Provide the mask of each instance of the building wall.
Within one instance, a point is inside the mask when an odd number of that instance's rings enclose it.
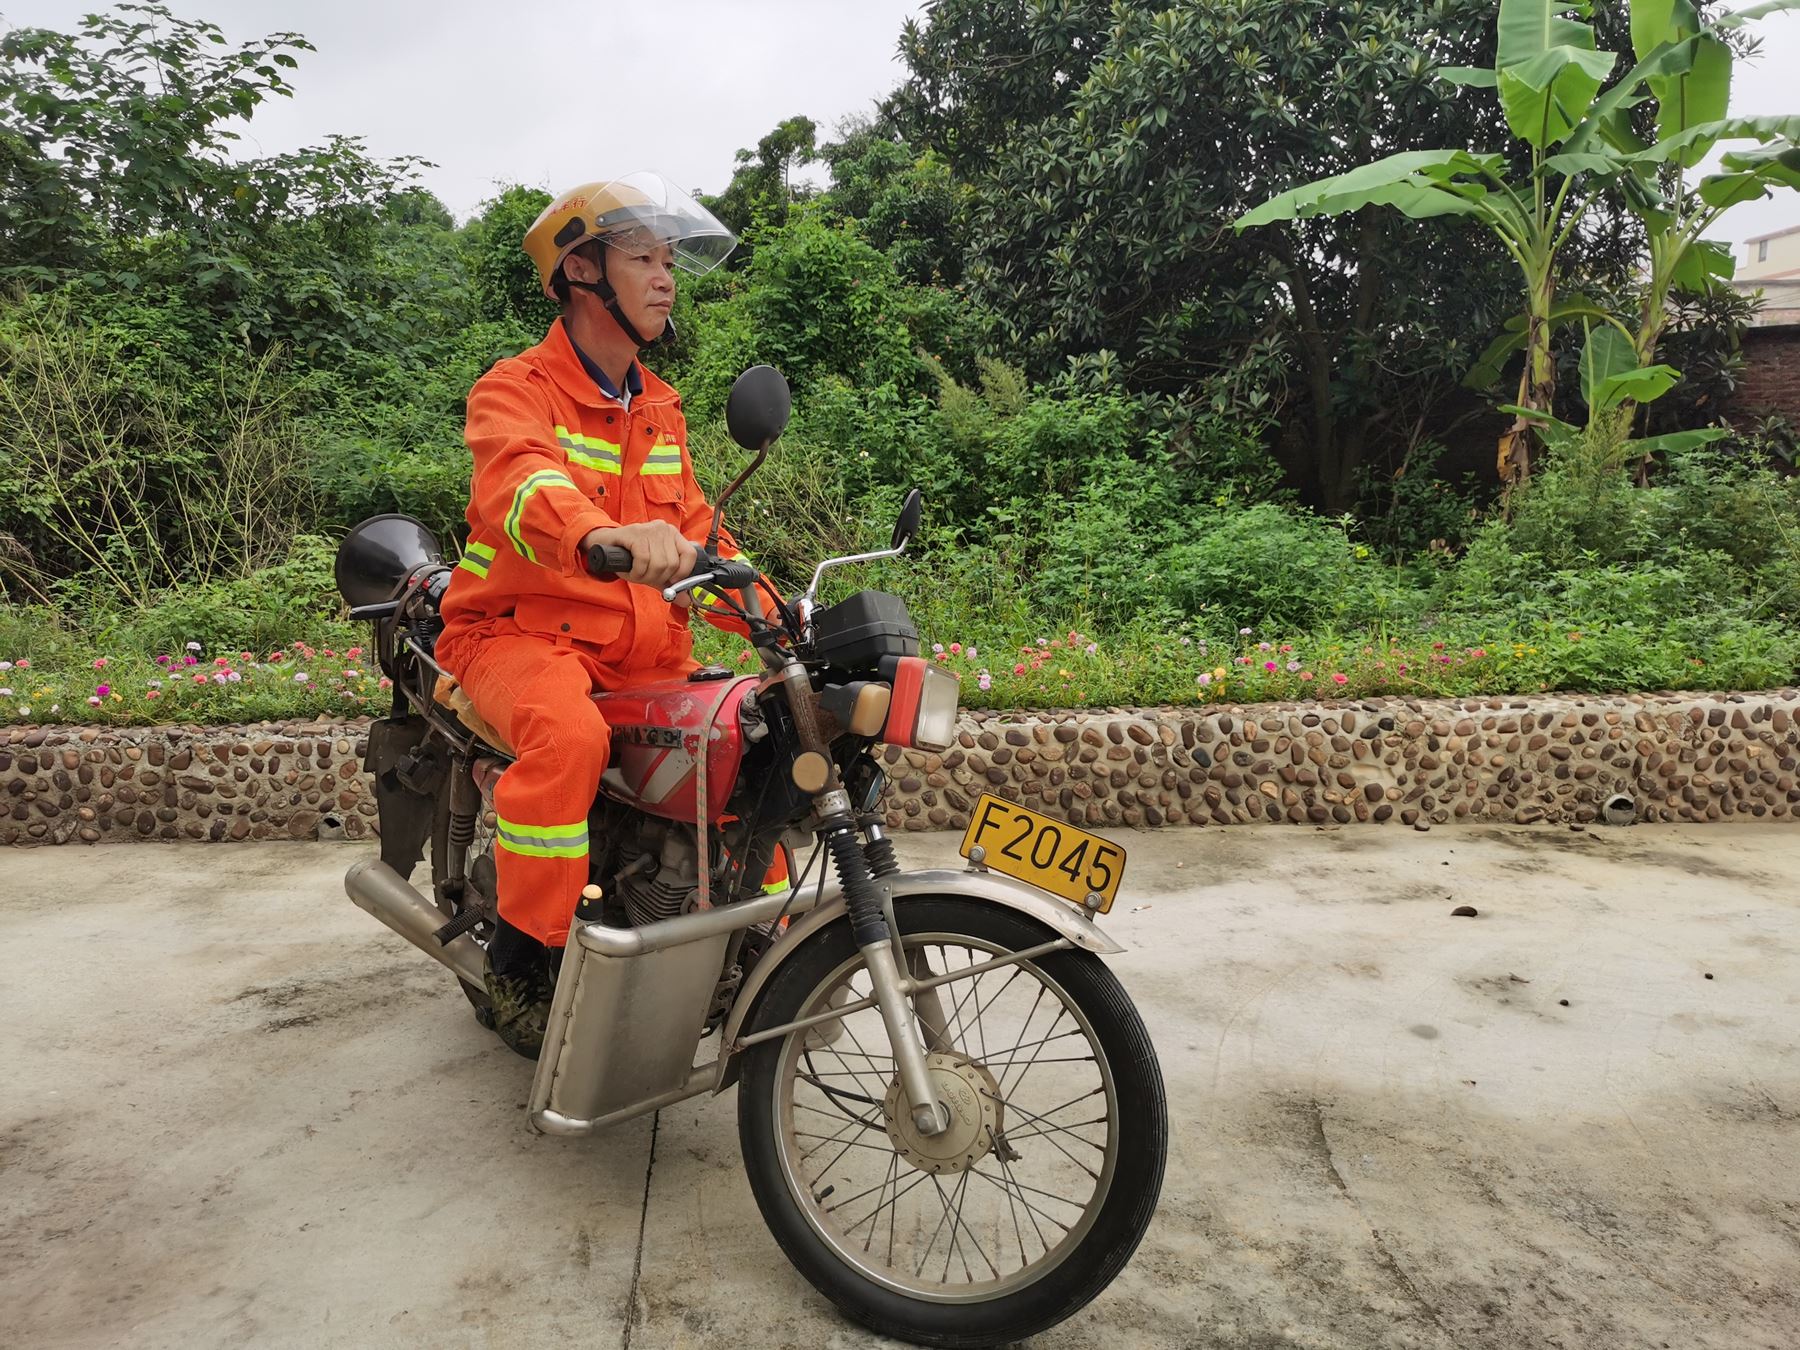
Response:
[[[1736,271],[1736,277],[1741,280],[1787,276],[1800,276],[1800,226],[1779,234],[1759,240],[1751,240],[1744,246],[1745,254]]]
[[[1744,378],[1733,395],[1730,407],[1732,413],[1740,415],[1776,412],[1800,426],[1800,322],[1785,325],[1757,327],[1746,330],[1742,338],[1742,349],[1746,363]]]

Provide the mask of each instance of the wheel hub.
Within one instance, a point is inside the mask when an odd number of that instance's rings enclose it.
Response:
[[[995,1138],[1002,1129],[1002,1108],[997,1083],[987,1069],[961,1054],[933,1053],[926,1056],[927,1074],[936,1098],[949,1112],[949,1126],[936,1135],[924,1135],[913,1122],[912,1103],[898,1077],[891,1083],[883,1103],[886,1130],[896,1152],[919,1171],[931,1173],[962,1172],[993,1151]]]

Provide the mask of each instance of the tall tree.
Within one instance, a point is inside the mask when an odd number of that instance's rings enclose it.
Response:
[[[1245,396],[1242,363],[1272,337],[1283,345],[1291,378],[1268,381],[1297,433],[1293,467],[1316,503],[1331,512],[1348,508],[1381,439],[1395,440],[1453,387],[1509,308],[1504,254],[1461,232],[1374,211],[1246,238],[1233,235],[1231,220],[1275,192],[1376,156],[1502,129],[1499,113],[1435,79],[1438,65],[1492,60],[1491,7],[1483,0],[1232,0],[1203,4],[943,0],[901,38],[911,76],[885,110],[908,140],[939,152],[976,187],[968,277],[976,297],[1000,315],[1001,341],[1041,377],[1077,358],[1111,351],[1128,387],[1206,401]]]

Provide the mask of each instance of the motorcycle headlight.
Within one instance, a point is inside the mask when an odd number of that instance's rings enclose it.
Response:
[[[883,674],[888,676],[894,690],[881,739],[888,744],[935,751],[947,749],[954,742],[960,687],[955,677],[919,657],[889,658],[883,665]]]

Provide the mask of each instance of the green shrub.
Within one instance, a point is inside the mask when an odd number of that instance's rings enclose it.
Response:
[[[1198,513],[1181,524],[1190,540],[1169,549],[1164,559],[1170,598],[1181,611],[1234,627],[1283,632],[1356,623],[1362,616],[1353,612],[1356,599],[1368,593],[1369,549],[1351,541],[1343,525],[1267,502],[1238,511]]]

